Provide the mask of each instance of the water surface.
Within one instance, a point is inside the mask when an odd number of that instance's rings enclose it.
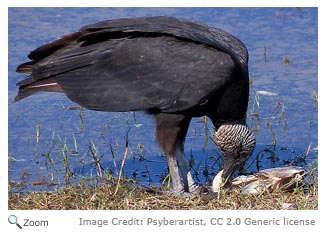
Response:
[[[188,19],[204,23],[225,30],[242,40],[247,47],[250,55],[249,66],[251,85],[250,100],[247,116],[249,126],[256,131],[257,146],[245,169],[247,173],[271,167],[292,164],[308,167],[318,161],[318,135],[317,102],[318,20],[317,8],[130,8],[9,8],[9,82],[8,87],[9,107],[9,181],[23,184],[19,190],[53,190],[66,184],[66,174],[69,175],[70,182],[77,183],[88,177],[96,178],[99,173],[95,160],[99,160],[104,171],[116,176],[125,152],[125,136],[128,131],[129,151],[124,171],[127,177],[132,177],[146,185],[159,185],[167,172],[166,159],[156,143],[153,118],[140,112],[114,113],[105,113],[81,109],[62,94],[42,93],[23,100],[17,103],[12,103],[17,91],[16,83],[24,78],[24,74],[18,74],[14,71],[18,65],[26,61],[29,52],[39,46],[63,35],[74,31],[87,24],[109,19],[132,17],[164,15]],[[222,157],[212,140],[213,128],[210,122],[205,125],[200,117],[192,120],[187,136],[185,148],[186,155],[190,162],[196,179],[200,184],[212,178],[222,166]],[[56,185],[48,186],[39,182],[52,182]]]

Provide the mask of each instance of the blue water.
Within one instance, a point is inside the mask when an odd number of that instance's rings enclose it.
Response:
[[[87,24],[109,19],[130,17],[163,15],[184,18],[204,23],[224,30],[241,39],[247,47],[250,55],[249,67],[251,83],[251,93],[247,117],[248,125],[256,132],[257,146],[252,157],[247,161],[245,173],[254,172],[262,169],[290,164],[301,165],[307,168],[316,162],[318,157],[318,109],[315,94],[318,94],[318,46],[318,15],[317,8],[138,8],[9,8],[9,82],[8,86],[9,130],[9,181],[18,183],[24,181],[21,191],[46,190],[53,190],[67,183],[64,175],[69,174],[70,182],[79,183],[84,178],[96,178],[98,171],[93,156],[99,157],[102,168],[116,177],[125,151],[125,136],[129,129],[129,150],[124,170],[126,176],[134,178],[144,185],[159,185],[167,171],[166,159],[155,141],[155,127],[153,118],[142,113],[103,113],[80,109],[62,94],[44,93],[27,98],[17,103],[12,103],[17,91],[16,83],[25,77],[15,72],[16,66],[27,61],[27,54],[35,48],[68,33],[72,32]],[[200,184],[214,176],[222,166],[221,155],[212,140],[213,130],[211,123],[204,124],[201,118],[193,119],[187,135],[185,150],[187,157],[193,164],[193,173]],[[43,180],[53,182],[55,186],[42,185],[33,187],[32,184]],[[285,57],[289,62],[285,63]]]

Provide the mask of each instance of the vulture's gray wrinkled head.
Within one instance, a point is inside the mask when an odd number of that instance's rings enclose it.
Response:
[[[218,146],[220,150],[224,156],[224,168],[222,174],[218,174],[222,179],[222,184],[227,184],[231,178],[234,172],[240,168],[252,154],[255,147],[255,137],[246,125],[240,124],[226,124],[221,126],[220,126],[216,133],[216,141]]]

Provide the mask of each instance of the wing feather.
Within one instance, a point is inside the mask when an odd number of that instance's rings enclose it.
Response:
[[[19,83],[20,91],[17,97],[27,97],[30,93],[30,88],[40,81],[55,81],[59,89],[63,92],[73,101],[89,109],[105,111],[156,110],[164,112],[178,112],[205,104],[210,96],[217,94],[222,87],[232,82],[234,78],[233,73],[237,69],[242,71],[243,79],[247,78],[247,66],[248,56],[245,46],[237,39],[223,31],[187,21],[163,17],[144,18],[126,19],[103,22],[81,28],[78,32],[71,34],[41,47],[30,53],[29,58],[33,60],[18,66],[17,71],[32,74],[26,79]],[[42,86],[44,91],[48,91],[50,87]],[[37,91],[43,89],[39,86]]]

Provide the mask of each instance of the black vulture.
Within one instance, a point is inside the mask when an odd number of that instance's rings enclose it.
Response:
[[[30,61],[18,66],[17,72],[30,74],[26,79],[18,82],[19,92],[14,101],[18,101],[39,91],[61,92],[74,102],[87,109],[110,112],[134,111],[143,110],[155,117],[156,123],[156,135],[159,145],[166,154],[172,183],[172,191],[177,194],[197,192],[197,186],[192,178],[184,154],[184,143],[188,128],[192,117],[208,116],[216,128],[216,142],[224,157],[224,169],[222,173],[223,183],[227,183],[238,168],[242,166],[252,153],[255,146],[255,137],[246,125],[246,116],[249,94],[248,55],[247,49],[239,39],[219,29],[182,19],[167,17],[144,17],[104,21],[83,27],[78,31],[64,36],[59,39],[39,47],[29,54]]]

